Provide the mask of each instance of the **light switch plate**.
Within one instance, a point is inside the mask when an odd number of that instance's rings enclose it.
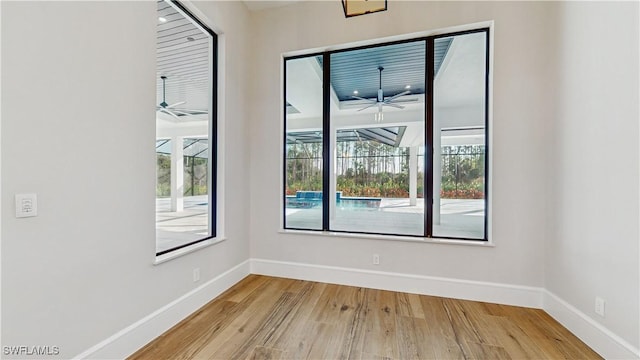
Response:
[[[37,194],[15,194],[16,208],[16,218],[32,217],[37,216]]]

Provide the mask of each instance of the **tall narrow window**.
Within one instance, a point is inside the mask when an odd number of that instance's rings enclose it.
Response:
[[[471,31],[336,51],[285,59],[285,200],[284,228],[303,229],[342,232],[486,240],[487,160],[488,28]]]
[[[156,255],[162,255],[200,242],[215,236],[215,210],[216,170],[215,101],[216,35],[192,15],[179,3],[165,0],[157,2],[158,23],[157,27],[156,132],[157,175],[156,190]]]
[[[434,39],[434,63],[439,65],[433,81],[433,143],[434,153],[433,172],[433,237],[485,239],[486,159],[486,107],[487,39],[486,32],[474,32],[472,33],[441,37]]]
[[[286,228],[322,230],[323,186],[323,104],[322,100],[323,82],[322,57],[315,56],[299,57],[286,62],[286,77],[287,81],[285,85],[287,96],[286,113],[285,166],[285,186]]]

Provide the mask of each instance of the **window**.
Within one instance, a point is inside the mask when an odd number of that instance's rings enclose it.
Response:
[[[157,256],[201,242],[216,236],[216,154],[216,93],[216,34],[192,15],[177,1],[157,1],[157,63],[156,142],[157,175],[156,188],[156,252]]]
[[[285,58],[284,195],[284,229],[293,229],[477,240],[487,240],[487,122],[489,51],[488,28],[403,41]]]

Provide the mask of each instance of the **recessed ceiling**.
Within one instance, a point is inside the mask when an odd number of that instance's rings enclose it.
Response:
[[[385,97],[398,94],[408,89],[415,95],[425,93],[426,41],[416,41],[362,49],[338,52],[331,55],[331,84],[340,101],[353,100],[352,95],[356,95],[364,98],[376,98],[380,80],[379,66],[383,67],[382,76],[382,87]],[[447,37],[435,40],[434,49],[434,58],[436,75],[445,57],[452,39]],[[320,56],[318,60],[322,64]]]
[[[341,101],[352,100],[353,91],[357,90],[360,97],[367,98],[376,98],[379,87],[380,77],[379,66],[384,68],[381,75],[382,81],[382,87],[385,97],[394,95],[405,91],[405,86],[410,84],[412,93],[417,94],[424,93],[426,43],[422,42],[404,43],[335,53],[331,55],[331,84],[338,97]]]

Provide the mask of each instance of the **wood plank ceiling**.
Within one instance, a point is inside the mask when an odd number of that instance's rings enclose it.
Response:
[[[163,101],[162,84],[161,76],[166,76],[166,103],[171,104],[186,101],[183,105],[177,106],[176,109],[208,110],[209,101],[211,62],[211,37],[192,22],[171,5],[164,1],[157,1],[158,22],[157,27],[157,104]]]
[[[379,87],[379,66],[383,66],[382,79],[382,87],[385,98],[403,92],[409,86],[412,94],[425,94],[426,42],[421,40],[410,42],[337,52],[331,55],[331,85],[340,101],[351,100],[355,90],[359,91],[358,96],[366,98],[376,98]],[[436,75],[449,50],[452,38],[437,38],[434,43],[434,62]],[[321,64],[321,57],[317,59]]]

